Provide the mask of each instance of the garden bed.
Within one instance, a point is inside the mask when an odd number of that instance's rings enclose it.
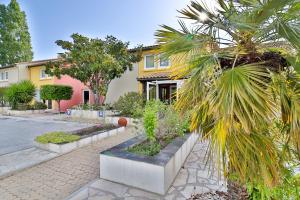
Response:
[[[174,180],[176,176],[196,142],[199,136],[200,135],[193,133],[195,134],[187,134],[182,137],[177,137],[157,154],[153,156],[147,156],[129,152],[128,149],[147,141],[145,137],[137,137],[127,141],[108,150],[100,153],[100,177],[107,180],[124,184],[142,189],[148,191],[160,194],[165,194]]]
[[[118,127],[114,125],[110,124],[106,124],[108,125],[100,126],[94,126],[74,131],[68,133],[75,136],[79,136],[79,140],[67,143],[57,143],[59,144],[52,143],[48,143],[42,144],[44,143],[35,142],[35,145],[40,148],[43,149],[61,154],[63,154],[71,151],[77,148],[79,148],[85,146],[94,142],[97,142],[104,139],[105,138],[119,134],[125,130],[125,127]]]

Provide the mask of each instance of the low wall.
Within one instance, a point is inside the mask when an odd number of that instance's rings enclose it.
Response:
[[[115,114],[111,111],[98,111],[88,110],[84,110],[68,109],[66,113],[69,117],[75,118],[92,119],[97,119],[104,120],[106,124],[107,123],[118,124],[118,119],[123,116],[112,116]],[[134,123],[135,119],[131,118],[125,117],[127,119],[128,125],[134,125]]]
[[[188,134],[183,137],[177,138],[166,147],[158,154],[152,157],[148,156],[143,156],[131,153],[126,151],[127,148],[143,141],[145,138],[136,137],[99,154],[100,156],[100,177],[107,180],[136,187],[148,191],[164,195],[168,190],[178,173],[199,137],[200,136],[194,133],[192,134]]]
[[[114,129],[96,134],[86,137],[74,142],[63,144],[52,144],[54,143],[43,144],[36,142],[35,141],[35,146],[37,146],[39,148],[49,151],[55,152],[60,154],[64,154],[69,152],[77,148],[79,148],[104,139],[105,138],[119,134],[125,131],[125,127],[120,127],[115,129]]]
[[[38,114],[45,113],[46,110],[16,110],[6,109],[5,111],[4,109],[2,114],[11,115],[25,115],[34,114]]]

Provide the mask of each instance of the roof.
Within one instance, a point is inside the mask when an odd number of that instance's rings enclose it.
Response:
[[[170,79],[171,73],[172,72],[154,72],[152,73],[147,75],[143,75],[143,76],[137,78],[138,81],[142,81],[155,80],[163,80]]]
[[[144,51],[157,49],[161,46],[159,45],[150,45],[148,46],[144,46],[131,49],[127,50],[130,52],[135,52],[140,50]]]
[[[40,66],[40,65],[44,65],[51,61],[56,61],[59,59],[57,58],[53,59],[49,59],[41,60],[33,61],[25,62],[21,62],[9,65],[3,66],[1,67],[0,65],[0,69],[4,69],[8,68],[17,67],[19,65],[25,65],[29,67]]]
[[[32,67],[37,66],[44,65],[52,61],[57,61],[60,59],[56,58],[54,59],[50,59],[40,60],[28,62],[18,63],[19,64],[24,64],[28,66],[28,67]]]

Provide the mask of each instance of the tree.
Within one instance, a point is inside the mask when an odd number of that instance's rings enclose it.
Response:
[[[295,0],[239,1],[232,1],[218,0],[217,7],[210,9],[203,3],[192,1],[190,6],[180,11],[182,18],[193,21],[195,26],[191,29],[187,28],[185,22],[180,20],[181,31],[165,25],[155,33],[165,57],[178,56],[178,67],[174,75],[178,78],[188,77],[179,94],[179,99],[176,105],[177,109],[183,112],[192,111],[192,121],[191,128],[198,131],[201,127],[203,138],[210,140],[211,156],[218,158],[227,177],[233,172],[241,183],[258,182],[267,187],[276,185],[281,183],[283,179],[284,169],[288,162],[299,166],[300,150],[300,87],[299,64],[300,32],[299,28],[300,22],[300,2]],[[277,44],[286,44],[285,48],[271,47]]]
[[[19,62],[32,61],[33,55],[31,44],[31,39],[27,25],[25,12],[22,11],[17,1],[15,0],[11,0],[7,7],[4,5],[0,5],[0,65],[2,66]]]
[[[58,105],[58,110],[60,113],[60,101],[63,100],[69,100],[71,99],[73,94],[73,90],[71,86],[61,85],[44,85],[42,86],[41,87],[41,92],[40,90],[41,99],[46,100],[53,100],[57,101]]]
[[[18,104],[29,104],[33,99],[35,95],[35,88],[34,84],[31,81],[25,80],[19,83],[15,83],[11,85],[6,89],[5,90],[4,97],[10,104],[13,110],[18,108]]]
[[[140,59],[139,55],[130,54],[127,50],[129,43],[125,43],[112,36],[107,36],[105,40],[88,38],[79,34],[73,34],[71,37],[73,41],[72,42],[59,40],[55,42],[66,51],[61,54],[62,59],[56,62],[49,63],[47,66],[47,72],[58,77],[63,74],[68,75],[82,82],[93,91],[95,95],[96,103],[99,103],[99,95],[105,97],[110,83],[114,78],[119,77],[128,69],[132,70],[132,64]]]

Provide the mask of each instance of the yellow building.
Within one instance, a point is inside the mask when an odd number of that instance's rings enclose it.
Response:
[[[138,65],[138,76],[137,80],[139,81],[139,92],[143,94],[147,99],[147,100],[152,99],[158,99],[164,102],[169,103],[177,99],[177,92],[178,88],[183,84],[183,80],[171,80],[170,77],[174,64],[172,65],[173,60],[171,59],[161,58],[159,50],[159,46],[155,45],[153,46],[143,47],[142,52],[142,58]]]
[[[51,59],[49,60],[44,60],[36,62],[31,62],[33,63],[28,64],[28,68],[29,78],[36,87],[36,95],[35,100],[38,101],[42,101],[40,97],[40,89],[42,85],[50,85],[54,84],[54,77],[49,76],[45,71],[46,69],[45,65],[50,61],[52,61],[56,59]],[[50,100],[49,100],[45,102],[49,110],[50,109],[56,109],[57,106],[55,102],[53,102]]]

